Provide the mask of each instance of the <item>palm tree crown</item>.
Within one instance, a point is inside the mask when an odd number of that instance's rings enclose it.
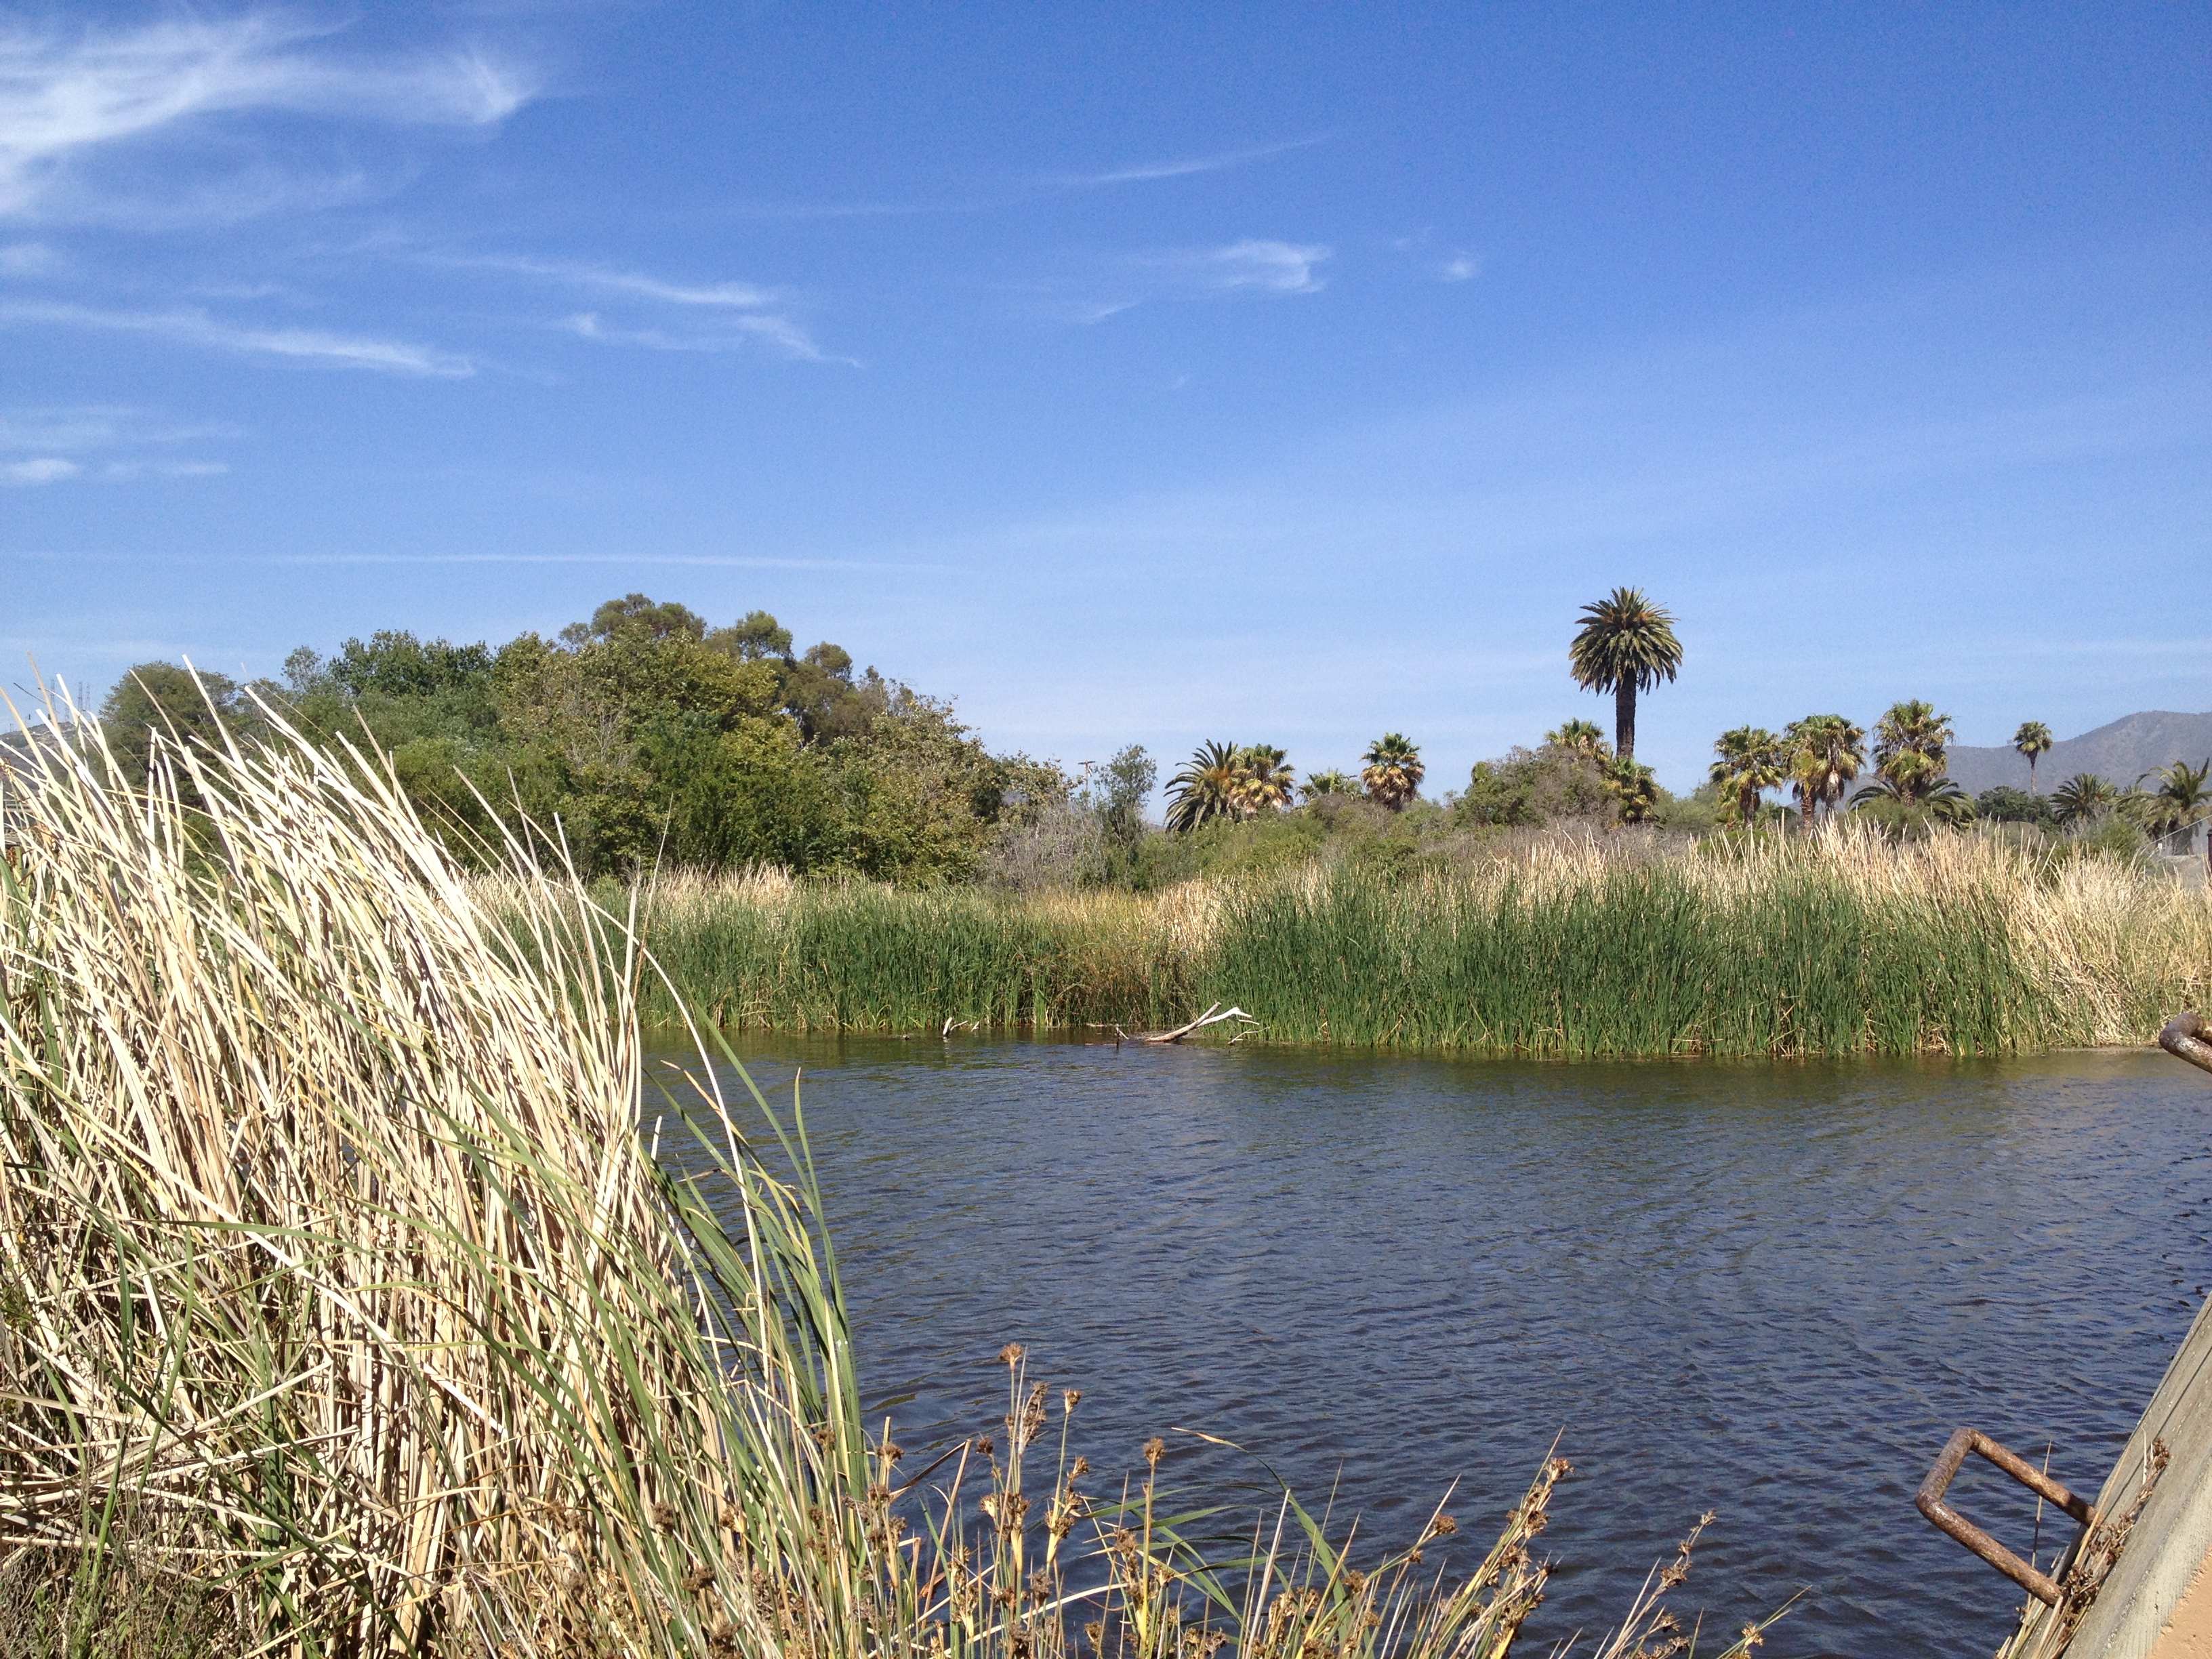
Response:
[[[2054,739],[2048,726],[2039,721],[2027,721],[2019,726],[2013,737],[2012,746],[2027,758],[2030,768],[2031,793],[2034,791],[2036,763],[2039,756],[2048,751],[2053,746]]]
[[[1190,760],[1170,781],[1165,827],[1173,831],[1189,831],[1215,817],[1232,816],[1236,811],[1236,795],[1240,778],[1236,746],[1218,742],[1206,742],[1195,750]]]
[[[1923,700],[1914,699],[1893,704],[1875,728],[1875,757],[1879,775],[1896,799],[1908,802],[1924,800],[1947,772],[1947,748],[1952,738],[1951,721]]]
[[[1265,744],[1253,744],[1237,750],[1236,762],[1239,775],[1235,790],[1235,809],[1238,817],[1248,817],[1290,805],[1293,797],[1295,775],[1282,749]]]
[[[2160,779],[2160,787],[2144,797],[2143,822],[2154,833],[2167,835],[2194,825],[2212,805],[2212,757],[2193,767],[2182,761],[2141,775],[2136,781],[2138,787],[2147,777]],[[2212,840],[2208,841],[2208,863],[2212,863]]]
[[[1824,802],[1833,807],[1864,763],[1863,731],[1840,714],[1810,715],[1791,724],[1783,734],[1788,770],[1806,828],[1811,829],[1816,807]]]
[[[1361,781],[1370,797],[1393,811],[1400,811],[1415,797],[1425,772],[1418,748],[1401,733],[1390,732],[1377,739],[1364,753]]]
[[[1714,744],[1718,758],[1710,766],[1710,780],[1725,794],[1733,795],[1747,829],[1753,823],[1760,793],[1782,783],[1788,775],[1787,755],[1782,740],[1767,729],[1746,726],[1723,733]]]
[[[2094,817],[2112,805],[2118,800],[2119,793],[2111,782],[2095,775],[2081,772],[2065,781],[2054,792],[2051,799],[2056,820],[2062,824],[2072,824]]]
[[[1577,684],[1590,690],[1613,693],[1616,703],[1615,751],[1622,759],[1632,758],[1635,738],[1635,712],[1638,692],[1652,689],[1662,679],[1674,680],[1684,653],[1672,629],[1673,616],[1636,588],[1617,587],[1608,597],[1583,606],[1581,625],[1569,649],[1571,670]]]
[[[1326,795],[1352,795],[1358,793],[1358,787],[1353,779],[1339,769],[1328,769],[1310,774],[1301,789],[1302,797],[1309,802]]]
[[[1576,717],[1565,722],[1560,728],[1545,733],[1545,743],[1558,748],[1603,758],[1611,754],[1601,729],[1595,722]]]

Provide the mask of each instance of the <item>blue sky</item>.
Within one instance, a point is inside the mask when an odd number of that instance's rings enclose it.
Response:
[[[1140,740],[1170,765],[1203,738],[1280,743],[1302,769],[1345,764],[1385,728],[1423,744],[1433,792],[1569,715],[1610,716],[1565,670],[1576,608],[1619,582],[1642,586],[1678,613],[1685,670],[1644,704],[1638,750],[1678,789],[1697,782],[1718,730],[1927,696],[1983,744],[2035,717],[2067,736],[2137,708],[2212,708],[2212,612],[2203,605],[2212,457],[2212,12],[2201,6],[875,7],[591,3],[160,8],[0,7],[0,653],[100,693],[128,663],[161,656],[248,675],[381,626],[495,642],[637,589],[726,621],[757,606],[957,706],[992,743],[1080,763]]]

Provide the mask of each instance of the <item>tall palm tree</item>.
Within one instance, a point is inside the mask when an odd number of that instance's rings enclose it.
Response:
[[[2065,781],[2054,791],[2051,799],[2054,817],[2058,823],[2070,825],[2090,818],[2115,805],[2120,793],[2112,783],[2094,774],[2079,773]]]
[[[1239,817],[1249,817],[1288,806],[1293,799],[1295,772],[1287,763],[1285,750],[1267,744],[1253,744],[1237,750],[1235,759],[1239,776],[1234,789],[1234,807]]]
[[[1416,795],[1425,773],[1418,748],[1401,733],[1390,732],[1377,739],[1364,753],[1361,781],[1369,796],[1393,811],[1401,811]]]
[[[1171,779],[1165,823],[1170,830],[1187,832],[1215,817],[1236,814],[1236,795],[1240,773],[1235,745],[1209,741],[1194,750],[1190,761]]]
[[[2039,721],[2027,721],[2019,726],[2013,737],[2012,746],[2027,758],[2030,768],[2031,793],[2035,793],[2035,772],[2038,757],[2053,747],[2054,740],[2048,725]]]
[[[1564,722],[1561,727],[1545,733],[1545,743],[1552,746],[1601,758],[1606,757],[1610,752],[1601,727],[1593,721],[1576,717]]]
[[[1767,788],[1780,785],[1788,776],[1787,757],[1782,740],[1767,729],[1747,726],[1723,732],[1714,744],[1718,758],[1710,767],[1711,781],[1725,794],[1734,795],[1747,830],[1753,824],[1760,794]]]
[[[1582,624],[1571,646],[1570,662],[1574,679],[1585,689],[1613,694],[1616,704],[1615,753],[1622,759],[1633,758],[1636,702],[1638,691],[1650,690],[1662,679],[1674,680],[1684,653],[1673,631],[1671,613],[1650,601],[1640,590],[1618,586],[1608,597],[1582,607]]]
[[[1782,735],[1787,766],[1806,830],[1812,829],[1816,808],[1824,802],[1833,807],[1864,764],[1864,731],[1839,714],[1810,715],[1791,724]]]
[[[1947,748],[1952,738],[1951,720],[1922,699],[1898,702],[1887,711],[1875,728],[1875,757],[1877,772],[1897,799],[1909,803],[1924,800],[1947,771]]]

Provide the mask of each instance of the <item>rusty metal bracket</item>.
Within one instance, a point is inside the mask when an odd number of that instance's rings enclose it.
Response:
[[[2168,1053],[2212,1073],[2212,1042],[2208,1042],[2208,1023],[2200,1013],[2186,1011],[2169,1020],[2160,1031],[2158,1042]]]
[[[2047,1604],[2055,1605],[2062,1599],[2060,1585],[2014,1553],[1942,1501],[1969,1451],[1978,1455],[2087,1528],[2095,1521],[2095,1507],[1987,1436],[1975,1429],[1961,1428],[1950,1437],[1916,1495],[1916,1507],[1933,1525]]]

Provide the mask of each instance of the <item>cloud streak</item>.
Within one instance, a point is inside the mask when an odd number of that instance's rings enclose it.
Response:
[[[40,457],[0,465],[0,483],[14,486],[36,485],[53,483],[76,476],[82,470],[76,463],[59,457]]]
[[[469,358],[416,344],[345,336],[298,327],[256,327],[228,324],[197,309],[148,312],[106,311],[69,302],[0,301],[0,326],[55,326],[143,335],[198,348],[276,356],[328,366],[432,378],[465,378],[477,372]]]
[[[738,349],[757,341],[764,342],[791,358],[817,362],[829,361],[805,332],[785,318],[772,315],[744,314],[722,319],[718,329],[678,333],[652,327],[609,326],[594,313],[580,313],[564,319],[557,326],[576,337],[599,343],[635,347],[660,351],[714,353]]]
[[[64,30],[0,22],[0,214],[22,215],[34,210],[76,158],[215,117],[258,111],[374,120],[404,125],[479,127],[497,124],[534,95],[536,87],[526,75],[470,51],[375,62],[349,61],[319,49],[331,33],[276,14],[262,11],[225,19],[176,18],[128,29]]]
[[[1290,295],[1317,293],[1327,285],[1320,267],[1334,255],[1328,245],[1294,243],[1273,239],[1248,238],[1215,246],[1166,250],[1123,258],[1109,280],[1121,291],[1073,307],[1076,320],[1095,324],[1154,299],[1215,297],[1239,294]]]
[[[1314,137],[1240,150],[1148,164],[1138,164],[1096,173],[1065,174],[1051,182],[1064,189],[1100,188],[1127,183],[1172,179],[1231,169],[1321,143],[1322,137]]]

